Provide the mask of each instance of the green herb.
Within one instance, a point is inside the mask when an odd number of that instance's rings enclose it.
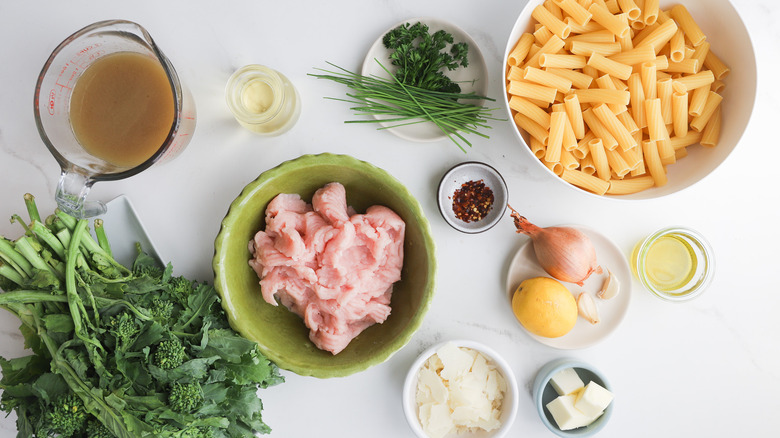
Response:
[[[338,70],[315,69],[327,74],[310,74],[310,76],[343,84],[354,91],[346,94],[350,99],[329,98],[356,105],[350,108],[360,116],[371,116],[376,118],[361,120],[350,120],[345,123],[384,123],[383,129],[428,122],[432,122],[456,144],[461,150],[466,151],[458,140],[469,146],[472,144],[460,133],[474,134],[484,138],[490,137],[478,131],[481,128],[488,129],[487,120],[501,120],[491,117],[491,113],[495,110],[469,103],[480,100],[495,100],[490,98],[471,93],[470,94],[433,91],[403,84],[395,77],[389,80],[373,76],[364,76],[339,67],[331,63],[327,63]],[[391,73],[377,60],[386,72]]]
[[[443,30],[439,30],[430,35],[428,25],[418,22],[413,25],[405,23],[389,31],[383,38],[383,45],[391,51],[389,57],[392,65],[397,67],[394,74],[401,83],[429,90],[457,93],[461,91],[460,86],[447,77],[441,70],[446,69],[450,71],[462,66],[468,67],[468,44],[461,42],[453,44],[454,40],[453,35]],[[449,52],[443,50],[451,44]]]
[[[25,224],[18,215],[13,218],[24,227],[24,235],[15,241],[0,237],[0,305],[22,320],[20,330],[32,355],[13,359],[0,358],[2,370],[0,409],[17,414],[18,437],[85,437],[89,438],[172,437],[250,437],[271,431],[261,418],[262,405],[256,390],[282,382],[277,367],[260,353],[255,343],[243,338],[230,328],[214,287],[172,275],[172,265],[162,266],[140,250],[131,269],[114,261],[101,222],[96,223],[97,242],[90,236],[86,220],[78,220],[58,211],[42,221],[31,195],[24,196],[31,222]]]

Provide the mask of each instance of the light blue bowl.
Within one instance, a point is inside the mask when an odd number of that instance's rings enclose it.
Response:
[[[585,384],[594,381],[608,390],[612,391],[610,384],[601,372],[591,365],[576,359],[568,358],[560,358],[552,361],[543,366],[536,375],[533,386],[533,398],[540,418],[547,428],[556,435],[563,438],[578,437],[589,437],[595,435],[607,424],[614,408],[615,401],[613,400],[601,416],[588,426],[564,431],[558,428],[552,416],[545,406],[559,395],[549,382],[553,375],[566,368],[574,368]]]

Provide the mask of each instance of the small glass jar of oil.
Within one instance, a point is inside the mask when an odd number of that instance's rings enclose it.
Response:
[[[638,243],[633,249],[631,257],[631,266],[633,273],[645,288],[660,298],[670,301],[684,301],[698,296],[712,280],[714,269],[714,259],[712,249],[701,234],[693,230],[680,227],[672,227],[659,230]]]
[[[228,106],[239,123],[248,129],[260,135],[269,136],[279,135],[289,130],[298,120],[300,113],[300,99],[296,89],[287,77],[277,71],[262,65],[254,64],[242,67],[229,78],[226,88],[226,97]]]

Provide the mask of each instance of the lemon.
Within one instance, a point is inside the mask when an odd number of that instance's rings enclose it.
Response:
[[[522,281],[514,294],[512,300],[512,308],[516,317],[525,328],[532,333],[543,337],[554,338],[562,336],[569,332],[575,325],[578,314],[577,303],[572,293],[560,282],[548,277],[536,277]]]

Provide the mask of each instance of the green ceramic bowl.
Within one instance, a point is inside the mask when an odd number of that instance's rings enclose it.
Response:
[[[435,249],[428,222],[418,202],[402,184],[386,172],[368,163],[343,155],[321,154],[301,156],[262,173],[256,180],[247,185],[231,205],[216,239],[213,266],[215,273],[215,286],[222,298],[222,304],[234,329],[247,338],[256,341],[264,354],[282,368],[299,374],[323,378],[347,376],[383,362],[408,342],[421,323],[433,296],[435,275]],[[262,299],[258,276],[247,263],[251,256],[247,245],[257,231],[263,229],[266,205],[279,193],[296,193],[309,202],[317,189],[334,180],[345,185],[348,203],[361,213],[370,205],[382,204],[392,209],[403,218],[406,224],[402,278],[394,287],[391,303],[391,315],[384,323],[371,326],[354,339],[343,351],[336,355],[318,349],[308,338],[308,330],[300,317],[281,306],[272,306]]]

